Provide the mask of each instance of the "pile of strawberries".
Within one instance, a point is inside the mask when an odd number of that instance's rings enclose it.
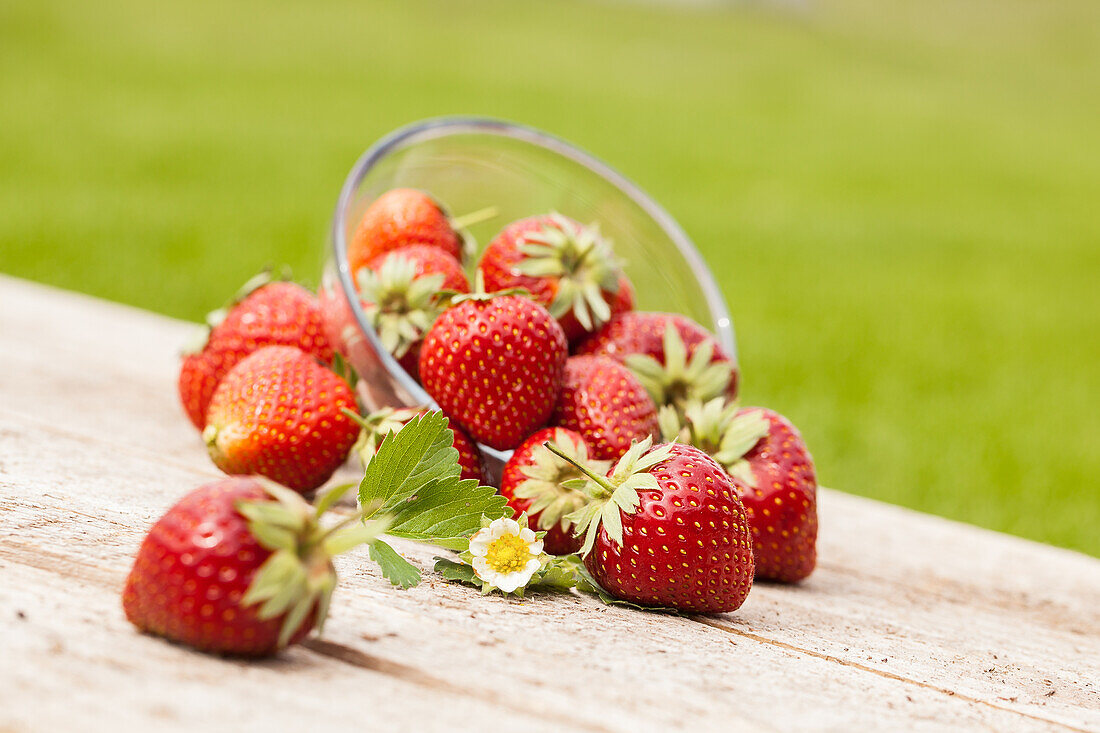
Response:
[[[795,426],[771,409],[738,406],[739,368],[708,330],[680,314],[634,311],[634,290],[611,243],[594,224],[583,224],[559,213],[537,214],[505,225],[482,253],[471,285],[465,264],[472,248],[462,220],[450,218],[439,203],[421,191],[397,188],[379,197],[364,213],[346,253],[363,308],[381,343],[434,400],[447,418],[462,477],[484,483],[488,474],[478,444],[513,453],[501,472],[498,490],[517,515],[524,514],[550,555],[579,555],[580,573],[606,597],[642,606],[710,613],[734,610],[744,602],[755,577],[793,583],[810,575],[816,562],[816,482],[812,460]],[[251,283],[211,319],[204,347],[184,358],[179,381],[180,399],[218,467],[235,478],[202,487],[162,518],[141,548],[123,597],[127,615],[141,628],[209,650],[246,654],[267,654],[322,620],[332,582],[330,545],[317,520],[332,500],[313,508],[292,496],[318,490],[353,451],[367,466],[381,442],[428,409],[388,409],[361,415],[349,373],[340,366],[343,345],[312,294],[295,284],[266,278]],[[276,581],[265,598],[261,576],[274,553],[285,551],[299,559],[280,571],[321,578],[284,594]],[[233,563],[202,562],[211,552],[233,558]],[[267,477],[277,487],[244,476]]]

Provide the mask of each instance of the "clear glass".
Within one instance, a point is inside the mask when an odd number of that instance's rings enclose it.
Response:
[[[494,206],[500,211],[498,217],[471,227],[472,234],[483,247],[508,221],[555,210],[584,223],[599,222],[602,232],[610,238],[636,290],[636,309],[680,312],[710,328],[727,354],[736,357],[733,326],[721,292],[705,263],[682,229],[656,202],[618,172],[583,151],[551,135],[516,124],[481,118],[441,118],[410,124],[377,141],[355,164],[342,187],[331,230],[332,252],[324,272],[320,292],[330,338],[341,345],[361,378],[360,390],[367,407],[436,405],[431,398],[382,347],[357,299],[346,255],[348,242],[367,206],[382,193],[396,187],[418,188],[431,194],[454,216]],[[482,447],[491,470],[495,473],[510,454]]]

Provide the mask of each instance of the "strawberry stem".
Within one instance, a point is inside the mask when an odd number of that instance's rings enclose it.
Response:
[[[453,218],[449,221],[453,229],[464,229],[487,220],[494,218],[500,213],[496,206],[491,206],[472,212],[468,213],[462,216]]]
[[[544,447],[579,470],[588,478],[603,488],[609,493],[613,493],[614,489],[605,477],[598,476],[587,467],[565,453],[550,441],[542,443]]]

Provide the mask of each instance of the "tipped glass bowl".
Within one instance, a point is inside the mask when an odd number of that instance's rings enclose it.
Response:
[[[328,333],[360,376],[359,389],[367,408],[437,406],[431,398],[382,346],[360,305],[347,259],[347,246],[366,208],[385,191],[400,187],[422,189],[440,202],[453,217],[493,206],[500,212],[495,218],[469,227],[481,250],[509,221],[556,210],[583,223],[597,222],[611,242],[635,288],[635,307],[639,310],[679,312],[710,328],[727,354],[736,358],[733,326],[720,290],[698,251],[670,215],[634,184],[598,159],[562,140],[531,128],[492,119],[452,117],[421,121],[396,130],[370,147],[354,165],[341,190],[331,230],[332,252],[324,270],[320,292]],[[490,471],[495,477],[510,454],[481,446]],[[468,273],[476,263],[480,250],[469,264]]]

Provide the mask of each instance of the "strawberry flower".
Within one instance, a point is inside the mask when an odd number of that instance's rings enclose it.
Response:
[[[534,575],[543,565],[542,553],[543,543],[531,529],[510,518],[499,518],[471,536],[469,544],[470,563],[476,575],[486,586],[498,588],[505,593],[512,593],[528,584]]]

